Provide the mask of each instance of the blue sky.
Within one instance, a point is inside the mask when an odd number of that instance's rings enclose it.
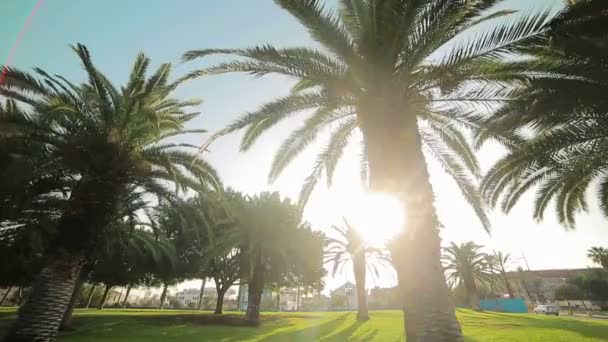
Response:
[[[190,49],[218,47],[241,47],[269,43],[279,46],[308,45],[312,43],[303,28],[270,0],[225,0],[217,1],[183,0],[168,1],[152,0],[113,0],[95,1],[45,0],[12,58],[12,65],[26,70],[36,65],[52,73],[58,73],[74,80],[82,80],[79,63],[68,46],[79,41],[88,46],[98,67],[117,83],[125,80],[135,55],[141,50],[152,58],[153,66],[165,62],[174,62],[176,76],[222,59],[215,57],[198,63],[179,64],[181,54]],[[526,196],[510,215],[492,212],[493,234],[488,236],[461,197],[454,183],[431,162],[430,168],[433,185],[437,195],[436,206],[445,229],[442,233],[444,241],[464,241],[472,239],[490,247],[510,252],[517,258],[513,266],[523,265],[521,256],[524,252],[532,268],[586,267],[589,263],[584,252],[592,245],[608,245],[605,220],[593,206],[590,214],[580,214],[578,230],[566,233],[551,214],[539,225],[532,220],[531,195]],[[242,191],[251,193],[267,190],[279,190],[284,195],[294,199],[314,157],[314,151],[309,151],[295,161],[275,184],[267,184],[267,175],[274,151],[290,129],[297,126],[297,120],[282,124],[261,138],[251,151],[245,154],[238,152],[238,134],[224,138],[211,147],[211,153],[205,156],[215,165],[226,184]],[[228,75],[193,81],[178,89],[178,96],[186,98],[196,97],[205,100],[200,109],[203,114],[192,123],[193,128],[219,129],[246,111],[253,110],[264,102],[287,93],[291,82],[277,77],[255,79],[241,75]],[[349,215],[348,198],[358,183],[357,148],[353,147],[338,168],[336,174],[338,179],[330,190],[323,188],[316,191],[306,212],[306,217],[319,230]],[[5,0],[0,2],[0,11],[3,19],[0,23],[0,62],[5,63],[18,33],[37,1],[33,0]],[[510,0],[505,3],[506,7],[527,10],[561,5],[562,0]],[[478,152],[482,166],[487,169],[502,151],[496,146],[489,145]],[[203,137],[188,137],[189,141],[197,144],[203,141]],[[334,6],[334,1],[328,0],[328,6]]]

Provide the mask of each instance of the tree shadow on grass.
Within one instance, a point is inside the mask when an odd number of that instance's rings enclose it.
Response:
[[[297,341],[311,341],[334,342],[353,341],[368,342],[375,341],[379,332],[377,328],[358,336],[354,336],[357,330],[364,326],[369,321],[359,321],[355,320],[351,323],[345,326],[345,322],[349,317],[353,317],[353,314],[344,314],[318,325],[310,326],[305,328],[275,333],[257,341],[262,342]]]

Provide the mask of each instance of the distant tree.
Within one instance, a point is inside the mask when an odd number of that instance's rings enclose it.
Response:
[[[309,226],[300,224],[300,214],[296,205],[292,204],[288,199],[281,199],[278,193],[262,193],[256,196],[246,197],[236,192],[226,192],[224,197],[231,216],[235,221],[236,226],[230,239],[240,251],[242,262],[241,266],[242,278],[248,285],[248,304],[245,320],[252,323],[259,323],[262,294],[265,287],[271,287],[296,279],[307,284],[320,284],[320,278],[322,274],[322,241],[317,244],[318,248],[308,249],[312,244],[307,241],[314,241],[318,235],[312,232]]]
[[[603,247],[591,247],[588,251],[587,257],[591,259],[594,263],[598,264],[603,268],[607,270],[608,270],[608,249]]]
[[[222,255],[212,256],[208,262],[206,268],[209,275],[214,281],[217,294],[217,300],[214,314],[223,314],[223,305],[225,294],[241,277],[241,270],[240,268],[242,264],[241,257],[241,252],[237,249],[232,249],[232,250]]]
[[[452,242],[450,246],[445,248],[443,258],[448,281],[452,282],[453,285],[457,286],[461,285],[466,289],[467,299],[467,304],[472,308],[479,309],[479,302],[478,283],[488,287],[493,287],[495,283],[496,279],[491,266],[488,262],[488,256],[480,250],[484,247],[471,241],[458,245]]]
[[[366,276],[366,271],[369,269],[374,276],[379,277],[381,269],[390,267],[387,254],[379,248],[369,247],[357,228],[351,225],[344,218],[344,225],[340,227],[336,226],[331,226],[332,230],[338,233],[339,238],[326,238],[327,246],[325,253],[325,262],[333,264],[332,272],[332,276],[343,269],[346,264],[352,263],[355,280],[355,285],[357,290],[358,320],[365,320],[369,319],[367,300],[367,291],[365,286]]]
[[[510,254],[508,253],[504,254],[499,251],[494,251],[492,255],[488,255],[488,262],[490,266],[497,272],[503,285],[507,291],[509,298],[514,298],[514,294],[511,285],[507,276],[506,266],[510,261]]]

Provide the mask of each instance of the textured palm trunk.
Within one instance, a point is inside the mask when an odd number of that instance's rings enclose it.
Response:
[[[123,298],[122,308],[126,308],[126,307],[128,303],[128,299],[132,288],[132,284],[129,284],[127,288],[126,293],[124,299]]]
[[[91,303],[94,293],[95,289],[97,285],[98,284],[92,284],[88,295],[87,300],[86,308],[88,309],[90,307]]]
[[[162,292],[160,300],[159,309],[164,309],[168,287],[168,284],[166,283],[164,283]]]
[[[75,307],[79,299],[81,290],[84,283],[84,280],[82,276],[80,276],[77,282],[71,297],[68,307],[65,312],[60,326],[60,330],[67,330],[71,328],[73,313]]]
[[[471,308],[478,311],[480,310],[479,301],[479,297],[477,292],[477,288],[475,283],[474,280],[469,280],[467,283],[467,291],[469,294],[468,296],[469,300],[469,304],[470,308]]]
[[[54,341],[77,282],[84,260],[84,256],[59,251],[47,256],[46,263],[37,278],[26,302],[19,310],[19,315],[14,330],[5,341]]]
[[[260,317],[260,309],[262,293],[263,293],[264,281],[263,265],[259,264],[254,268],[254,271],[249,280],[248,285],[248,304],[245,316],[245,320],[251,323],[255,324],[259,323]]]
[[[2,306],[4,302],[10,293],[13,287],[11,286],[10,285],[4,294],[3,295],[1,299],[0,297],[0,306]]]
[[[56,337],[61,321],[68,305],[85,260],[85,254],[99,235],[111,222],[116,212],[120,197],[125,188],[118,174],[110,172],[106,169],[107,174],[83,175],[76,187],[72,189],[69,201],[60,220],[57,225],[57,233],[54,240],[41,272],[30,292],[28,300],[20,310],[13,335],[15,341],[54,341]]]
[[[354,256],[354,262],[353,264],[355,279],[357,295],[357,320],[368,320],[369,318],[368,308],[367,301],[367,294],[365,288],[366,266],[365,254],[361,252]]]
[[[112,286],[110,285],[106,285],[105,288],[104,292],[98,305],[98,310],[102,310],[104,307],[106,303],[109,292],[111,290]]]
[[[406,335],[407,342],[420,342],[463,341],[462,331],[455,315],[455,309],[451,300],[440,260],[440,241],[437,220],[433,203],[434,198],[425,160],[422,151],[422,144],[415,116],[408,112],[408,106],[400,101],[401,94],[391,95],[380,92],[369,97],[370,101],[359,103],[360,122],[367,147],[370,183],[371,191],[390,193],[397,197],[404,204],[405,224],[403,231],[396,237],[395,242],[391,247],[392,258],[398,274],[399,286],[402,293]]]
[[[206,283],[206,278],[203,278],[199,295],[198,304],[197,306],[198,310],[202,310],[202,306],[204,297],[204,291]]]

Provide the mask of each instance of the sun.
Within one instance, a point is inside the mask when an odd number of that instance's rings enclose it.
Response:
[[[383,193],[362,192],[346,200],[349,205],[348,213],[345,217],[363,236],[366,241],[371,245],[382,246],[404,228],[404,208],[400,201],[394,197]]]

